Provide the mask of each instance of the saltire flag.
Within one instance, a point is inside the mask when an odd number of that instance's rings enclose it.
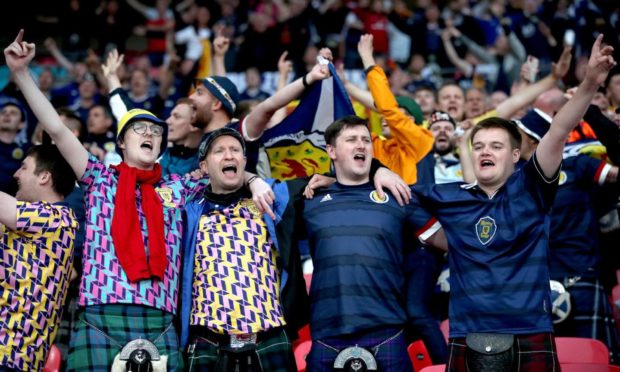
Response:
[[[281,122],[263,133],[262,139],[271,167],[271,177],[282,180],[311,176],[316,173],[324,173],[330,171],[330,160],[326,150],[324,135],[326,128],[334,121],[342,117],[355,114],[353,107],[344,87],[337,74],[333,65],[329,62],[328,67],[332,77],[322,80],[321,84],[314,84],[306,90],[295,110],[291,113]]]

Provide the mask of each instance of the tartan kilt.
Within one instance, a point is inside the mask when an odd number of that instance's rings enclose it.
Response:
[[[557,355],[554,336],[550,333],[541,333],[537,334],[515,335],[514,351],[515,357],[513,363],[513,371],[529,371],[533,372],[546,371],[560,371],[560,365]],[[445,371],[456,372],[463,372],[468,371],[466,356],[467,346],[466,348],[465,338],[450,338],[448,345],[450,358]]]
[[[297,369],[291,343],[284,329],[282,331],[277,333],[272,336],[260,341],[256,345],[256,352],[260,361],[263,372],[296,372]],[[215,367],[218,359],[218,348],[217,344],[200,336],[193,336],[188,347],[187,360],[185,363],[188,372],[199,372],[215,371]]]
[[[312,340],[311,350],[306,359],[307,365],[306,371],[313,372],[332,371],[334,362],[340,351],[353,346],[358,346],[374,352],[375,359],[380,371],[391,371],[406,372],[414,370],[408,352],[403,331],[398,328],[387,326],[383,329],[325,339],[323,340]]]
[[[171,324],[173,320],[173,315],[164,311],[139,305],[128,305],[115,304],[90,306],[80,309],[77,320],[72,334],[67,365],[67,371],[74,371],[109,372],[111,368],[115,357],[127,343],[140,337],[154,342],[161,355],[167,355],[167,371],[172,372],[178,370],[180,356],[177,332]],[[92,327],[96,326],[99,330]]]

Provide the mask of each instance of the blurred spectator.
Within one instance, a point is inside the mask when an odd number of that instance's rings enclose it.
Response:
[[[104,54],[113,49],[117,49],[124,53],[126,40],[131,34],[132,23],[124,10],[118,0],[103,0],[95,12],[97,16],[95,31],[99,48]]]
[[[261,91],[261,87],[262,81],[260,72],[257,68],[251,67],[245,71],[245,75],[246,89],[240,93],[240,100],[257,100],[262,101],[268,98],[270,94],[262,90]]]
[[[177,174],[182,176],[199,168],[198,153],[198,148],[203,134],[202,130],[192,125],[195,118],[195,114],[192,102],[189,98],[181,98],[173,109],[170,116],[166,120],[168,127],[168,141],[172,144],[161,157],[160,162],[162,169],[162,175]]]
[[[620,68],[615,68],[609,75],[606,83],[607,97],[609,101],[609,112],[615,112],[620,106]]]
[[[159,67],[163,62],[164,56],[167,51],[169,35],[174,31],[174,12],[169,8],[170,4],[170,0],[155,0],[155,7],[148,7],[136,0],[127,0],[127,3],[146,18],[146,24],[144,29],[141,28],[137,29],[138,33],[147,37],[148,44],[147,50],[152,66]]]
[[[359,18],[363,26],[363,32],[373,35],[373,47],[376,54],[388,55],[389,51],[388,20],[384,7],[384,4],[382,0],[363,0],[365,1],[360,1],[358,6],[352,9],[353,13]]]
[[[87,73],[78,85],[78,96],[74,100],[72,104],[67,106],[67,107],[75,112],[84,123],[88,120],[89,112],[94,105],[100,101],[97,84],[93,76]]]
[[[23,105],[16,100],[12,99],[6,99],[0,103],[0,191],[14,196],[17,189],[17,184],[12,175],[21,167],[23,161],[27,150],[31,144],[18,138],[18,134],[26,125],[26,111]]]
[[[110,152],[114,153],[116,150],[116,132],[114,126],[115,123],[114,118],[110,110],[107,106],[100,104],[92,106],[89,112],[87,122],[87,134],[84,143],[85,146],[89,152],[97,157],[100,161],[104,161],[106,153]]]
[[[65,54],[73,63],[86,57],[86,51],[90,46],[95,29],[93,26],[95,19],[94,14],[93,3],[89,1],[77,0],[70,0],[64,3],[66,7],[60,12],[58,21],[61,32],[62,47]]]

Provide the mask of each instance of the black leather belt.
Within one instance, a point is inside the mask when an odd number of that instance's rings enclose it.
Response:
[[[211,331],[209,328],[200,326],[194,326],[190,328],[190,333],[193,337],[200,337],[205,339],[218,345],[231,345],[231,335],[227,334],[221,334]],[[276,327],[268,330],[256,333],[256,344],[264,340],[277,335],[281,333],[284,327]],[[235,335],[239,338],[250,338],[250,334],[246,335]]]

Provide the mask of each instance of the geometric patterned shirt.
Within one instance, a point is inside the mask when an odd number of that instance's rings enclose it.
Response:
[[[41,202],[30,203],[17,201],[17,222],[15,230],[11,230],[0,224],[0,365],[24,371],[42,370],[51,344],[56,334],[66,293],[73,254],[73,243],[78,224],[72,212],[68,207]]]
[[[111,233],[111,225],[119,175],[117,171],[107,167],[91,155],[80,184],[85,193],[86,213],[86,233],[83,251],[83,272],[80,285],[79,306],[110,304],[135,304],[148,306],[175,314],[177,310],[179,279],[181,262],[180,251],[182,232],[182,210],[186,202],[203,193],[204,189],[208,183],[208,179],[195,180],[190,177],[182,177],[178,175],[171,175],[164,177],[154,187],[163,204],[165,244],[168,261],[163,280],[153,279],[130,282],[117,257]],[[140,188],[136,186],[136,206],[141,226],[145,251],[148,259],[148,231],[145,217],[142,208],[142,200]]]
[[[194,256],[194,278],[190,324],[207,327],[212,331],[222,334],[242,334],[255,333],[286,325],[280,303],[280,276],[277,269],[278,255],[261,214],[251,199],[242,199],[236,203],[226,206],[214,205],[215,209],[202,216],[199,221],[196,252]]]

